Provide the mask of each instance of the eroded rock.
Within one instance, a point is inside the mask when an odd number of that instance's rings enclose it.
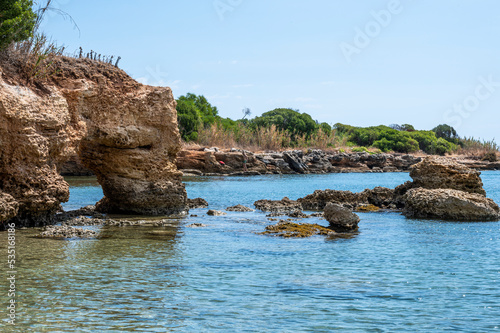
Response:
[[[443,157],[429,156],[419,163],[413,166],[410,175],[413,180],[412,188],[439,189],[451,189],[463,191],[470,193],[477,193],[482,195],[486,195],[480,175],[480,172],[469,168],[451,159]]]
[[[404,197],[405,207],[403,212],[405,216],[417,218],[434,218],[458,221],[497,221],[500,217],[500,211],[498,205],[492,200],[480,194],[450,189],[430,189],[418,188],[409,190]]]
[[[59,72],[37,88],[25,87],[11,70],[8,83],[2,75],[0,81],[0,183],[0,191],[11,195],[19,203],[18,214],[13,218],[18,226],[36,226],[51,223],[55,212],[60,208],[60,203],[68,200],[69,192],[68,185],[59,174],[57,166],[78,154],[78,161],[97,175],[105,196],[97,206],[99,211],[155,215],[183,214],[187,211],[185,189],[181,181],[182,173],[178,172],[175,164],[177,153],[180,149],[180,137],[177,126],[175,102],[170,88],[145,86],[133,80],[123,71],[111,65],[86,59],[60,57],[53,62]]]

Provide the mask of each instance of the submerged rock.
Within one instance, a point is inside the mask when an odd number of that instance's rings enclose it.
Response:
[[[334,203],[328,203],[325,208],[324,212],[324,216],[326,220],[330,223],[330,228],[338,232],[349,232],[357,230],[360,218],[350,210],[338,204]]]
[[[278,224],[274,225],[267,226],[265,231],[259,234],[265,235],[269,235],[283,237],[287,238],[294,237],[309,237],[315,235],[334,235],[335,231],[324,227],[317,224],[307,224],[297,223],[281,220]]]
[[[38,235],[38,237],[43,238],[58,238],[62,239],[73,238],[96,238],[99,234],[99,232],[94,230],[79,228],[68,226],[47,226],[43,232]]]
[[[470,193],[462,191],[449,189],[428,189],[418,188],[416,189],[410,189],[406,194],[404,198],[405,206],[403,213],[406,217],[423,218],[434,218],[458,221],[495,221],[500,219],[500,211],[498,205],[492,200],[482,195],[475,193]]]
[[[287,197],[282,198],[284,199],[278,200],[259,200],[254,203],[254,206],[259,210],[267,212],[292,212],[296,210],[303,210],[302,206],[298,201],[291,200]]]
[[[83,216],[79,216],[65,221],[61,224],[64,226],[90,226],[103,225],[107,222],[105,220],[96,218],[91,218]]]
[[[244,206],[240,204],[238,205],[237,205],[229,207],[226,208],[227,211],[244,212],[249,212],[254,211],[254,210],[248,207]]]

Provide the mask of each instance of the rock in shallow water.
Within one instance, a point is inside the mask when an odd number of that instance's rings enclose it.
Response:
[[[325,208],[324,212],[324,216],[326,220],[330,223],[330,228],[338,232],[348,232],[357,230],[360,218],[350,210],[338,204],[334,203],[328,203]]]
[[[334,235],[335,231],[324,227],[317,224],[307,224],[297,223],[281,220],[278,224],[274,225],[267,226],[265,231],[259,234],[265,235],[269,235],[282,237],[286,238],[297,237],[309,237],[315,235]]]
[[[434,218],[458,221],[495,221],[500,219],[500,211],[498,205],[492,200],[482,195],[475,193],[470,193],[462,191],[449,189],[428,189],[419,188],[415,189],[410,189],[406,194],[404,198],[405,206],[403,213],[406,217],[423,218]]]
[[[209,210],[207,213],[207,215],[214,216],[220,216],[227,215],[227,213],[221,211],[213,210]]]

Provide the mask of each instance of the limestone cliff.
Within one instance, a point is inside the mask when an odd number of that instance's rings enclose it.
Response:
[[[145,86],[136,82],[125,73],[111,65],[88,60],[63,57],[57,60],[58,74],[41,85],[27,87],[17,80],[11,69],[1,67],[0,88],[0,191],[12,196],[18,204],[18,213],[14,219],[22,225],[33,226],[48,223],[54,213],[69,196],[68,186],[57,170],[57,165],[66,161],[77,153],[82,163],[96,174],[105,196],[98,204],[98,209],[104,212],[115,212],[162,215],[181,214],[186,211],[186,194],[180,173],[175,166],[176,155],[180,149],[180,138],[177,126],[175,102],[170,88]]]

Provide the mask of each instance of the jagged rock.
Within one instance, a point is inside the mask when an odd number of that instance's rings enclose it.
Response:
[[[221,211],[213,210],[209,210],[207,213],[207,215],[214,216],[218,216],[227,215],[227,213]]]
[[[470,193],[458,190],[446,189],[431,189],[418,188],[411,189],[404,195],[405,207],[403,212],[406,217],[423,218],[434,218],[458,221],[497,221],[500,217],[500,211],[498,205],[492,200],[480,194],[474,193]]]
[[[58,72],[43,84],[28,87],[5,62],[0,71],[9,70],[8,83],[4,74],[0,78],[0,189],[14,198],[19,204],[19,212],[14,218],[17,226],[35,226],[51,223],[62,202],[68,201],[69,186],[59,174],[57,166],[78,154],[82,164],[96,174],[105,196],[96,208],[103,212],[130,212],[136,214],[182,214],[187,210],[185,189],[175,165],[176,155],[180,148],[180,137],[177,126],[176,103],[170,88],[146,86],[138,83],[121,70],[109,64],[83,59],[60,57],[53,60]]]
[[[328,203],[324,210],[324,216],[326,220],[330,223],[330,228],[338,232],[349,232],[357,230],[360,218],[349,209],[345,208],[339,204],[333,203]]]
[[[409,174],[413,180],[412,188],[440,189],[451,189],[463,191],[470,193],[477,193],[482,195],[486,195],[480,175],[480,172],[471,169],[449,158],[430,156],[414,166]]]
[[[99,232],[94,230],[79,228],[68,226],[47,226],[43,232],[38,235],[38,237],[43,238],[58,238],[62,239],[73,238],[94,238],[98,236]]]
[[[302,151],[286,151],[284,152],[283,153],[283,159],[289,164],[290,168],[299,173],[307,173],[308,171],[308,166],[302,161],[302,157],[303,155]]]
[[[208,203],[205,199],[199,198],[189,199],[188,197],[187,202],[189,209],[204,208],[208,207]]]
[[[17,215],[18,213],[19,204],[18,203],[11,195],[4,193],[0,191],[0,225],[5,221]]]
[[[254,206],[259,210],[267,212],[291,212],[297,210],[303,210],[302,206],[298,201],[291,200],[287,197],[282,198],[284,199],[278,200],[259,200],[254,203]]]
[[[254,210],[250,208],[239,204],[240,205],[237,205],[229,207],[226,208],[227,211],[244,212],[249,212],[254,211]]]

